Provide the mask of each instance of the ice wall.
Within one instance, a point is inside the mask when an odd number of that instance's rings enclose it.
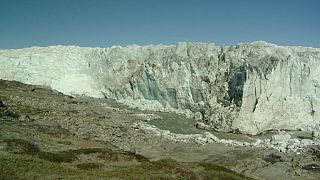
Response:
[[[279,46],[263,42],[258,42],[221,47],[205,43],[186,43],[182,42],[172,46],[156,45],[143,46],[133,45],[125,47],[115,46],[108,48],[85,48],[70,46],[35,47],[16,50],[0,50],[0,79],[20,81],[24,83],[49,86],[65,94],[112,98],[125,103],[149,109],[158,110],[179,111],[195,117],[200,127],[225,131],[239,131],[243,133],[254,134],[275,129],[282,129],[312,131],[320,120],[320,49],[301,47],[289,47]]]

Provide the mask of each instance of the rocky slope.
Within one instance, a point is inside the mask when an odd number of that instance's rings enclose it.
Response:
[[[177,112],[192,116],[199,122],[197,126],[222,131],[238,131],[242,133],[255,134],[276,129],[314,131],[315,136],[319,134],[320,90],[320,49],[300,47],[289,47],[279,46],[263,42],[256,42],[222,47],[204,43],[180,43],[175,46],[154,45],[144,46],[133,45],[125,47],[115,46],[108,48],[85,48],[70,46],[35,47],[16,50],[0,50],[0,79],[14,80],[29,84],[49,86],[63,93],[71,95],[85,95],[95,97],[108,97],[138,107],[148,109]]]
[[[128,179],[132,180],[139,179],[231,179],[239,180],[251,179],[225,168],[212,163],[196,162],[178,162],[168,156],[156,159],[150,159],[136,152],[133,148],[123,149],[137,142],[151,141],[153,143],[159,142],[160,138],[147,139],[151,137],[130,127],[133,122],[137,120],[135,114],[123,109],[114,108],[105,103],[101,104],[105,100],[89,98],[73,98],[49,89],[15,82],[0,80],[0,176],[1,180],[57,179]]]
[[[238,179],[247,179],[238,173],[257,179],[279,180],[288,179],[319,179],[320,167],[320,150],[319,141],[312,145],[310,133],[300,132],[282,135],[275,132],[253,137],[246,135],[217,132],[205,132],[190,125],[183,125],[187,118],[171,113],[143,111],[131,108],[109,99],[99,99],[87,97],[71,97],[40,86],[28,85],[17,82],[0,80],[0,179],[118,179]],[[160,122],[171,118],[181,122],[181,126],[190,132],[191,127],[203,134],[180,134],[169,132],[170,126],[164,126],[160,129],[146,124],[145,122],[151,122],[154,117]]]

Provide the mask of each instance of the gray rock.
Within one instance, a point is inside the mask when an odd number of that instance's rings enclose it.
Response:
[[[285,141],[283,142],[290,140],[291,138],[292,137],[288,134],[280,134],[278,135],[273,135],[272,137],[272,141],[274,142]]]
[[[313,141],[309,139],[302,139],[301,142],[301,146],[305,147],[306,146],[314,144],[313,143]]]
[[[198,128],[203,129],[208,129],[208,125],[204,124],[206,123],[200,122],[196,122],[196,125],[194,125]]]
[[[212,133],[208,132],[204,132],[203,135],[203,137],[214,141],[215,142],[219,142],[219,138],[213,135]]]
[[[197,121],[201,121],[203,118],[202,114],[200,112],[196,112],[195,115],[195,120]]]
[[[316,124],[312,132],[312,136],[315,138],[320,138],[320,124]]]

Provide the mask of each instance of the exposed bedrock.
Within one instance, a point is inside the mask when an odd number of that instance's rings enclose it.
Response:
[[[181,112],[194,116],[198,122],[199,127],[207,128],[222,131],[236,131],[249,134],[257,134],[265,131],[282,129],[291,130],[317,131],[313,134],[319,134],[320,108],[320,49],[300,47],[289,47],[279,46],[263,42],[252,43],[221,47],[205,43],[180,43],[175,46],[156,45],[142,46],[134,45],[125,47],[115,46],[108,48],[84,48],[69,46],[34,47],[16,50],[0,50],[0,78],[19,81],[30,84],[49,86],[65,94],[112,98],[125,103],[148,109]]]

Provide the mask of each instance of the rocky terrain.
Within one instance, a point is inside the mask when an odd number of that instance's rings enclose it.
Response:
[[[133,45],[125,47],[115,46],[108,48],[85,48],[70,46],[35,47],[15,50],[0,50],[0,79],[14,80],[29,84],[47,86],[69,95],[84,95],[94,97],[110,98],[140,109],[175,112],[197,119],[199,128],[212,129],[217,131],[232,132],[238,132],[254,135],[273,130],[301,130],[319,135],[320,87],[320,65],[320,50],[315,48],[279,46],[260,41],[252,43],[227,46],[216,46],[212,44],[200,43],[180,43],[176,45],[155,45],[143,46]]]
[[[253,136],[197,130],[193,125],[182,125],[189,119],[172,113],[141,110],[118,103],[110,99],[100,99],[83,96],[72,97],[41,86],[27,85],[17,82],[0,80],[0,179],[74,179],[85,178],[89,179],[106,178],[135,179],[231,179],[248,179],[247,177],[258,179],[318,179],[320,172],[320,150],[316,140],[310,133],[300,132],[272,132],[258,136]],[[152,125],[152,121],[165,123],[167,118],[181,121],[183,134],[175,133],[173,128],[165,125],[160,128]],[[192,130],[196,133],[189,134]]]
[[[211,163],[199,162],[178,162],[167,156],[145,157],[135,151],[135,146],[140,143],[150,143],[159,144],[162,138],[154,139],[152,135],[146,135],[144,131],[133,128],[132,124],[139,120],[134,113],[102,104],[96,99],[73,98],[51,90],[35,86],[25,85],[20,83],[0,80],[0,179],[119,179],[250,179],[226,168]],[[142,148],[155,148],[147,145]]]

